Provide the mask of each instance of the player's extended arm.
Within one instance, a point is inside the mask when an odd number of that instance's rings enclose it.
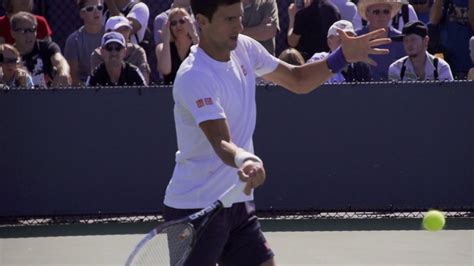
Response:
[[[374,48],[391,42],[389,38],[378,38],[385,34],[385,29],[380,29],[364,35],[353,37],[348,36],[345,32],[338,30],[339,35],[342,41],[341,49],[344,56],[330,62],[336,61],[336,65],[339,69],[332,72],[328,65],[328,59],[307,64],[300,66],[295,66],[282,62],[278,66],[274,71],[262,77],[267,80],[280,85],[295,93],[308,93],[323,84],[332,74],[340,71],[346,65],[342,64],[340,60],[348,62],[366,62],[372,65],[377,65],[369,56],[371,54],[387,54],[389,51],[385,49]],[[329,56],[338,55],[337,51]]]

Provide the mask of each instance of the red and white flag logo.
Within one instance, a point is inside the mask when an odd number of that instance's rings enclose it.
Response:
[[[204,106],[205,104],[204,105],[204,100],[202,99],[200,99],[196,101],[197,107],[200,108]]]

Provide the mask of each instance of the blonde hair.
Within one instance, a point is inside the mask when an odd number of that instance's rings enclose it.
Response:
[[[172,20],[170,19],[177,14],[181,14],[188,17],[191,17],[188,11],[184,8],[180,7],[176,7],[176,8],[171,9],[170,14],[169,12],[168,20]],[[170,30],[171,35],[172,39],[172,40],[176,40],[176,37],[171,29]]]
[[[285,50],[279,55],[279,59],[290,64],[295,65],[303,65],[305,62],[304,58],[298,50],[293,48],[289,48]]]

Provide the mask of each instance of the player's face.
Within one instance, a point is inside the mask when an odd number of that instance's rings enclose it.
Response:
[[[85,25],[86,24],[97,24],[97,25],[102,23],[103,5],[101,0],[88,0],[90,1],[86,1],[85,6],[80,11],[80,16],[83,20]]]
[[[374,4],[370,6],[366,9],[366,14],[370,27],[373,29],[385,28],[389,26],[391,19],[391,11],[392,9],[390,5],[386,4]]]
[[[202,34],[207,41],[213,45],[216,50],[228,52],[236,48],[237,44],[238,35],[242,32],[243,28],[242,21],[243,9],[241,2],[230,5],[219,6],[212,18],[211,23],[205,17],[206,23],[200,23]]]
[[[34,46],[36,39],[36,28],[37,26],[32,22],[26,20],[22,20],[17,23],[17,24],[14,29],[13,26],[11,30],[12,35],[15,40],[17,48],[21,49],[24,52],[28,52],[32,50]]]
[[[425,38],[415,34],[411,34],[409,35],[404,37],[403,40],[404,47],[406,52],[408,56],[413,57],[425,54],[425,52],[427,48],[427,44],[425,44]]]

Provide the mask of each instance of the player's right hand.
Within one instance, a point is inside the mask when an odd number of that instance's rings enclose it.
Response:
[[[243,192],[247,195],[251,194],[252,190],[262,185],[265,181],[266,177],[266,173],[264,167],[260,162],[256,162],[251,160],[246,160],[238,172],[239,177],[242,182],[247,182]]]

